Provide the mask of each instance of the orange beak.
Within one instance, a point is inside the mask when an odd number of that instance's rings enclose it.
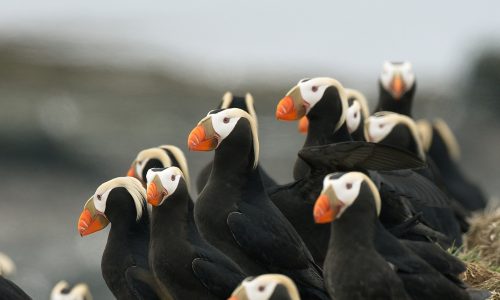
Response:
[[[189,135],[188,140],[188,149],[192,151],[209,151],[213,150],[217,147],[218,143],[217,136],[207,137],[205,128],[201,125],[199,125],[193,129]]]
[[[328,195],[323,193],[318,198],[314,206],[313,213],[315,222],[319,224],[329,223],[334,221],[341,208],[344,204],[340,201],[336,201],[336,204],[332,207],[330,204],[330,199]]]
[[[104,229],[109,223],[109,221],[103,214],[96,211],[91,198],[85,205],[84,209],[79,218],[78,225],[78,231],[82,237]]]
[[[127,176],[130,177],[136,177],[135,175],[135,171],[134,164],[132,164],[132,165],[129,169],[127,173]]]
[[[165,195],[165,191],[159,192],[158,191],[157,180],[158,182],[157,175],[154,180],[148,184],[147,189],[147,202],[154,206],[159,206],[162,200]]]
[[[401,76],[402,75],[396,74],[392,80],[391,85],[391,89],[393,94],[397,101],[398,100],[399,100],[403,94],[405,90],[405,84]]]
[[[231,297],[226,300],[240,300],[235,296],[231,296]]]
[[[307,116],[303,116],[300,120],[298,126],[298,131],[303,134],[307,134],[308,130],[309,122]]]
[[[330,201],[328,196],[324,194],[321,194],[316,201],[314,206],[313,213],[315,222],[321,224],[328,223],[332,222],[334,218],[333,211],[330,205]]]

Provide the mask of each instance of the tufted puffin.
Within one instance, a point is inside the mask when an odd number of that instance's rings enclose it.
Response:
[[[345,88],[345,91],[348,102],[348,108],[346,112],[346,122],[348,130],[353,140],[364,141],[364,137],[363,126],[364,122],[369,116],[369,110],[367,102],[365,96],[360,92],[358,90]],[[306,134],[308,130],[309,122],[306,115],[300,119],[298,127],[299,132]]]
[[[223,253],[208,243],[199,233],[193,217],[193,202],[189,195],[186,182],[182,171],[176,167],[154,168],[149,170],[147,174],[147,202],[153,205],[152,216],[152,226],[149,256],[151,267],[156,277],[170,292],[177,299],[226,299],[234,289],[246,276],[240,268],[229,258]]]
[[[434,161],[424,150],[416,123],[410,117],[392,112],[378,112],[368,118],[365,124],[365,134],[368,141],[390,145],[405,149],[417,155],[427,162],[428,167],[418,170],[419,174],[426,177],[433,182],[445,193],[449,196],[449,203],[462,230],[465,233],[468,229],[467,217],[469,217],[468,211],[462,206],[460,202],[456,201],[449,192],[440,173]],[[444,215],[439,218],[443,220]]]
[[[444,120],[438,119],[431,125],[427,120],[419,120],[418,125],[420,134],[424,143],[424,148],[435,163],[441,174],[445,185],[451,195],[463,205],[467,210],[474,211],[484,209],[488,202],[484,194],[478,186],[469,180],[461,170],[459,166],[460,149],[455,137],[451,130]]]
[[[296,286],[292,280],[288,277],[280,274],[264,274],[255,278],[253,277],[246,278],[235,290],[232,295],[228,300],[300,300],[300,296]]]
[[[2,299],[15,300],[31,300],[32,298],[25,293],[22,289],[10,280],[0,275],[0,298]]]
[[[385,61],[379,80],[379,97],[375,112],[382,111],[391,111],[406,115],[411,117],[412,104],[416,88],[416,78],[411,63],[407,61],[401,62],[393,62]]]
[[[99,186],[94,194],[86,203],[78,221],[78,231],[82,237],[103,229],[110,223],[112,224],[101,262],[101,269],[103,277],[108,287],[117,299],[172,299],[167,296],[159,297],[160,293],[151,272],[149,271],[148,254],[148,247],[150,240],[150,223],[146,203],[146,192],[140,181],[132,177],[119,177],[106,182]]]
[[[308,299],[329,299],[323,286],[322,271],[314,262],[313,258],[303,241],[288,221],[279,210],[270,200],[266,192],[258,169],[259,143],[255,120],[247,113],[239,108],[212,110],[191,132],[188,139],[189,150],[200,151],[215,150],[213,169],[206,185],[195,204],[194,213],[196,223],[203,237],[209,242],[234,260],[247,274],[256,275],[272,272],[281,273],[290,277],[295,281],[303,298]]]
[[[470,299],[469,295],[465,289],[458,286],[428,264],[387,231],[377,218],[382,208],[381,198],[375,185],[368,176],[360,172],[352,172],[344,173],[340,172],[327,175],[324,181],[323,189],[315,204],[314,211],[314,220],[319,223],[331,223],[331,232],[329,248],[324,267],[324,273],[326,286],[333,299],[459,299]]]
[[[65,281],[59,281],[54,287],[51,292],[50,300],[94,300],[87,285],[83,283],[79,283],[72,288],[70,288],[69,284]]]
[[[352,140],[345,121],[348,104],[345,90],[341,84],[336,80],[332,78],[322,77],[300,80],[297,85],[290,90],[287,94],[279,103],[276,110],[276,117],[278,120],[291,121],[298,120],[305,116],[309,122],[306,140],[303,147],[305,147],[328,144]],[[299,156],[295,163],[293,173],[293,178],[297,180],[305,177],[309,171],[308,166]]]
[[[218,108],[220,109],[233,108],[238,108],[243,110],[250,114],[255,120],[257,127],[258,125],[258,121],[254,106],[254,101],[253,97],[250,93],[246,93],[245,97],[235,96],[229,91],[224,94],[221,102]],[[196,183],[198,192],[201,192],[206,184],[213,166],[213,161],[212,161],[203,168],[198,176]],[[264,184],[265,188],[269,188],[277,185],[274,179],[272,179],[268,173],[259,165],[258,167]]]
[[[157,147],[141,150],[132,163],[127,175],[128,176],[134,177],[141,181],[144,187],[146,183],[146,175],[149,169],[154,168],[164,168],[172,166],[175,166],[181,169],[183,173],[188,186],[190,188],[190,180],[188,166],[186,158],[181,149],[173,145],[162,145]]]

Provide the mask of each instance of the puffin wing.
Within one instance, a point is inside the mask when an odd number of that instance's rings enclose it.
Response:
[[[246,276],[243,272],[225,264],[221,264],[212,261],[206,258],[197,258],[192,261],[192,268],[195,275],[206,288],[218,297],[225,299],[229,297],[234,290]]]
[[[166,290],[160,288],[157,282],[154,277],[150,271],[140,267],[136,266],[128,267],[125,273],[125,277],[128,285],[131,290],[135,292],[135,296],[139,299],[152,299],[173,300],[173,297],[169,294],[167,294]]]
[[[304,269],[308,268],[313,260],[311,255],[303,242],[290,224],[275,207],[255,207],[254,205],[246,203],[239,203],[239,211],[230,213],[227,219],[227,223],[234,238],[241,248],[250,255],[259,260],[262,264],[276,268],[291,269]],[[262,209],[266,210],[270,208],[276,209],[276,213],[272,214],[266,214],[262,213]]]
[[[449,200],[445,194],[433,183],[419,174],[411,170],[399,170],[397,171],[392,171],[368,172],[371,178],[383,193],[387,192],[397,196],[402,196],[417,202],[419,204],[431,207],[450,207]]]
[[[298,155],[314,169],[349,170],[382,170],[386,171],[404,169],[412,169],[424,167],[425,163],[415,155],[402,149],[386,145],[374,143],[358,141],[345,142],[318,146],[306,147],[299,151]]]

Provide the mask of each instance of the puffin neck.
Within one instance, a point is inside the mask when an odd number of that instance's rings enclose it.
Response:
[[[186,224],[194,224],[193,209],[193,202],[187,191],[185,183],[182,187],[179,185],[175,193],[169,197],[159,206],[153,208],[152,227],[153,231],[159,230],[161,232],[174,232],[176,236],[180,236],[179,231],[186,229]]]
[[[393,96],[387,91],[383,87],[379,82],[379,101],[377,106],[376,111],[390,111],[405,115],[411,117],[412,117],[412,104],[416,88],[416,84],[415,82],[411,89],[406,92],[402,95],[401,99],[395,100]]]
[[[254,170],[254,166],[255,152],[253,148],[253,138],[250,126],[246,123],[238,123],[232,133],[224,140],[221,143],[215,151],[213,167],[211,176],[217,176],[226,180],[238,179],[243,175],[250,173]]]
[[[307,137],[305,142],[304,147],[311,146],[325,145],[328,144],[349,141],[353,141],[348,131],[345,121],[335,132],[335,128],[338,120],[327,119],[323,118],[314,118],[309,121],[309,127]]]
[[[136,221],[135,218],[123,218],[119,220],[115,220],[111,222],[111,228],[109,232],[109,239],[117,241],[122,242],[130,241],[138,237],[143,238],[149,238],[149,218],[146,207],[144,207],[144,213],[140,219]],[[146,236],[143,235],[146,233]]]
[[[361,191],[356,201],[349,207],[346,210],[341,217],[332,223],[330,240],[330,244],[335,247],[344,247],[346,242],[350,245],[356,245],[362,248],[374,248],[375,230],[378,216],[376,215],[376,211],[374,199],[368,195],[369,191],[366,191],[368,188],[364,186],[365,191]]]

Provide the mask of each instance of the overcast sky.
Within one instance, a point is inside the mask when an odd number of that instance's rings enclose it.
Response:
[[[386,0],[382,1],[237,1],[231,0],[191,1],[87,1],[48,0],[42,1],[0,0],[0,38],[36,37],[64,40],[80,46],[94,58],[118,62],[150,62],[167,65],[173,63],[184,69],[226,80],[238,80],[248,75],[293,72],[315,75],[339,72],[362,76],[378,73],[384,59],[411,59],[418,75],[433,79],[454,77],[467,67],[477,46],[489,41],[500,41],[500,2],[496,1],[423,1]]]

